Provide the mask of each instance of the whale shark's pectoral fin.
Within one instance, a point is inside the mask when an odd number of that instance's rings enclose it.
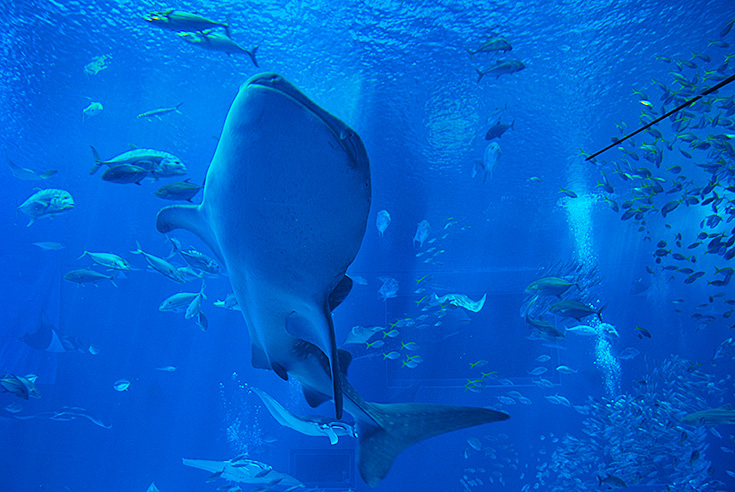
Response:
[[[343,402],[339,357],[331,314],[327,306],[325,306],[323,315],[307,318],[294,311],[286,317],[286,331],[293,337],[304,340],[314,345],[323,352],[329,361],[329,370],[333,385],[333,398],[335,405],[337,419],[342,418]]]
[[[213,235],[210,227],[199,206],[193,205],[177,205],[163,208],[158,212],[156,220],[156,227],[159,232],[166,233],[176,229],[184,229],[190,231],[206,243],[221,263],[226,264],[216,239]]]

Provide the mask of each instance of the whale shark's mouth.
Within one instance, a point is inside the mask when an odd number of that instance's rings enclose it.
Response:
[[[356,166],[359,160],[365,160],[367,157],[360,136],[340,120],[317,105],[292,84],[283,77],[275,73],[262,73],[252,77],[245,83],[245,87],[258,86],[275,91],[293,100],[319,118],[332,133],[350,157],[352,166]]]

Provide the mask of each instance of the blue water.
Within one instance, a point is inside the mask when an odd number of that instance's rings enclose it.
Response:
[[[656,57],[692,58],[692,51],[712,58],[687,75],[717,68],[734,49],[707,45],[715,39],[735,45],[735,33],[719,34],[735,12],[728,1],[450,2],[182,2],[174,7],[230,23],[233,38],[248,50],[257,45],[258,69],[246,57],[202,50],[143,20],[162,5],[153,1],[1,1],[0,148],[20,167],[59,172],[43,182],[18,180],[3,166],[0,200],[0,284],[4,323],[0,329],[0,370],[17,375],[35,374],[40,397],[25,401],[10,393],[0,393],[1,491],[145,491],[153,481],[161,491],[213,491],[227,482],[182,464],[182,458],[228,460],[242,453],[297,478],[312,490],[368,490],[356,468],[356,440],[344,437],[333,447],[325,437],[307,437],[278,425],[249,388],[263,388],[293,413],[333,415],[332,404],[309,409],[297,384],[250,366],[250,340],[241,313],[212,305],[232,291],[227,276],[208,279],[203,309],[210,323],[206,332],[181,314],[158,311],[159,303],[175,292],[198,292],[199,280],[181,286],[150,270],[134,251],[137,240],[146,252],[165,258],[171,245],[155,228],[156,212],[168,204],[152,193],[174,177],[120,186],[87,174],[93,163],[91,144],[107,159],[136,146],[172,152],[186,164],[191,182],[202,184],[229,108],[241,84],[261,70],[281,73],[315,102],[350,125],[362,137],[370,159],[373,199],[364,241],[348,273],[363,279],[334,313],[338,342],[355,326],[390,328],[397,320],[430,316],[398,331],[380,350],[353,343],[349,379],[368,402],[420,402],[491,407],[508,413],[511,419],[442,435],[410,447],[398,457],[379,490],[593,490],[609,474],[640,490],[735,490],[734,426],[681,426],[682,415],[735,402],[733,349],[714,359],[715,350],[732,335],[734,287],[706,284],[724,277],[715,268],[735,267],[724,255],[695,250],[704,276],[693,283],[654,262],[656,243],[682,233],[684,254],[712,208],[682,206],[665,219],[656,212],[645,223],[622,220],[602,198],[622,204],[636,192],[613,171],[627,156],[614,148],[591,165],[578,154],[606,147],[622,122],[637,129],[642,108],[635,90],[646,92],[661,111],[654,79],[673,86],[675,66]],[[524,290],[532,281],[551,275],[586,279],[578,294],[573,286],[564,298],[584,297],[619,332],[619,337],[567,335],[558,345],[533,338],[522,317],[530,297]],[[93,266],[90,258],[77,258],[85,250],[121,254],[135,269],[116,281],[80,286],[62,279],[67,271]],[[76,205],[72,211],[27,225],[27,217],[16,210],[38,187],[69,190]],[[75,337],[100,353],[51,353],[31,348],[17,339],[37,329],[43,311],[62,336]],[[492,33],[506,37],[514,47],[505,57],[521,59],[527,67],[518,73],[477,80],[476,68],[488,68],[500,55],[466,54]],[[471,171],[487,145],[483,135],[502,111],[501,121],[515,125],[498,140],[503,156],[485,183]],[[421,311],[431,293],[488,297],[479,313],[450,305]],[[661,170],[678,164],[697,186],[707,185],[710,176],[693,164],[707,159],[703,150],[692,159],[666,150]],[[48,418],[65,407],[79,407],[106,427],[82,418],[67,421]],[[735,200],[733,174],[722,173],[718,196]],[[194,235],[178,230],[172,236],[206,254],[213,254]],[[399,282],[397,297],[380,300],[381,276]],[[180,103],[180,111],[146,121],[139,113]],[[411,241],[421,220],[431,223],[430,236],[421,248]],[[381,238],[375,226],[379,210],[388,210],[393,220]],[[414,368],[402,367],[412,340],[423,361]],[[528,373],[541,365],[552,387],[540,387]],[[609,195],[596,186],[603,170],[616,189]],[[82,110],[92,102],[103,103],[102,113],[84,119]],[[65,248],[46,252],[32,243],[56,241]],[[84,66],[106,54],[105,67],[95,73]],[[579,324],[547,313],[543,317],[561,327]],[[629,361],[616,358],[628,346],[641,352]],[[676,140],[668,120],[660,125],[668,140]],[[716,96],[731,99],[734,86],[726,86]],[[730,235],[733,224],[724,222],[714,230]],[[701,129],[697,133],[735,133],[732,129]],[[125,392],[112,385],[123,378],[131,383]],[[565,375],[554,369],[562,364],[577,372]],[[394,350],[402,352],[397,361],[382,356]],[[574,190],[578,198],[566,197],[559,188]],[[549,400],[561,394],[571,406]],[[640,277],[647,289],[631,290]],[[592,315],[583,324],[600,325]]]

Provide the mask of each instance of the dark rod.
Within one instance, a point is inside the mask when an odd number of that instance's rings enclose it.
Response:
[[[699,95],[685,102],[658,118],[626,136],[618,140],[599,151],[587,157],[584,161],[589,161],[602,153],[623,142],[633,136],[643,131],[678,111],[697,101],[704,96],[712,93],[735,80],[735,76],[734,74],[713,87],[706,90]]]

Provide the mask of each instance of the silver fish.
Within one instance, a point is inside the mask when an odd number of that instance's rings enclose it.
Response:
[[[105,275],[90,269],[78,269],[67,272],[64,276],[65,280],[79,284],[92,283],[96,283],[104,280],[108,280],[116,287],[114,275]]]
[[[168,278],[178,283],[183,283],[185,282],[182,276],[175,267],[165,260],[145,252],[141,249],[140,245],[136,240],[136,247],[138,248],[130,253],[137,254],[141,254],[152,268]]]
[[[478,76],[477,82],[480,82],[484,75],[491,75],[498,78],[502,75],[515,73],[525,68],[525,64],[519,60],[505,60],[499,62],[495,65],[484,71],[479,70],[481,69],[476,69]]]
[[[76,205],[70,193],[64,190],[50,188],[38,191],[23,202],[18,208],[19,211],[28,216],[30,220],[27,226],[32,225],[36,219],[47,217],[52,217],[70,210]]]
[[[158,27],[177,32],[195,32],[220,27],[224,28],[228,36],[230,35],[229,30],[229,25],[226,23],[221,23],[207,18],[195,13],[177,10],[171,8],[159,11],[153,12],[144,20]]]
[[[180,103],[172,107],[167,107],[155,109],[143,112],[137,115],[137,118],[151,118],[156,117],[160,119],[162,115],[173,112],[182,113],[177,109],[184,103]]]
[[[195,45],[207,50],[223,52],[229,54],[245,54],[249,56],[253,64],[257,67],[256,54],[258,46],[255,46],[252,50],[248,50],[242,47],[226,35],[208,30],[209,31],[189,32],[181,32],[177,34],[188,43]]]
[[[120,184],[130,184],[132,183],[140,185],[140,181],[141,181],[150,174],[149,171],[139,166],[128,164],[120,164],[109,167],[103,174],[101,179],[104,181]]]
[[[428,237],[431,229],[429,222],[427,220],[423,220],[417,224],[417,229],[413,240],[415,248],[415,243],[418,242],[420,247],[422,247],[424,242]]]
[[[108,160],[102,160],[95,148],[90,146],[93,153],[95,163],[88,174],[94,174],[102,165],[113,166],[127,164],[139,167],[148,171],[156,178],[163,177],[171,177],[186,174],[187,170],[186,167],[180,159],[172,154],[159,150],[141,148],[128,151]]]
[[[118,270],[130,270],[130,266],[128,262],[120,256],[110,253],[96,253],[87,251],[85,247],[84,252],[76,259],[80,259],[88,255],[94,262],[105,267]]]

